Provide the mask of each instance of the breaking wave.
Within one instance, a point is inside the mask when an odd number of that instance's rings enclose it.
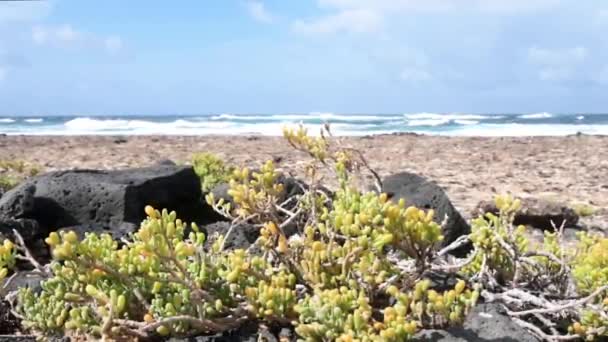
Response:
[[[0,134],[55,135],[263,135],[276,136],[281,135],[283,127],[303,123],[311,134],[317,134],[326,122],[330,123],[333,134],[345,136],[368,135],[407,132],[426,134],[480,136],[526,136],[575,134],[579,132],[587,134],[608,134],[608,114],[564,114],[554,115],[547,113],[523,114],[449,114],[427,113],[397,114],[359,114],[355,115],[317,112],[306,114],[219,114],[188,116],[181,115],[161,116],[48,116],[33,118],[11,117],[0,118]]]

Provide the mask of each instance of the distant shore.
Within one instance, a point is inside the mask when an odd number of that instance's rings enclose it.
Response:
[[[468,217],[479,201],[491,198],[493,194],[509,192],[517,196],[548,196],[566,202],[585,202],[599,209],[595,216],[587,219],[586,224],[608,227],[608,136],[522,137],[449,137],[408,134],[394,134],[343,138],[344,143],[363,152],[370,165],[382,176],[403,171],[415,172],[435,181],[446,190],[449,197],[464,216]],[[38,165],[45,171],[80,168],[116,169],[149,165],[167,159],[186,164],[194,152],[212,152],[234,165],[255,166],[268,159],[275,160],[278,167],[300,175],[308,157],[302,153],[295,151],[280,137],[247,136],[0,136],[0,160],[21,160]]]

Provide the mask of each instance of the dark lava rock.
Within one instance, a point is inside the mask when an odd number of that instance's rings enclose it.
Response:
[[[41,282],[47,279],[46,277],[37,272],[20,271],[17,275],[10,278],[10,282],[5,282],[4,292],[8,293],[19,290],[21,288],[28,288],[32,289],[36,293],[42,291]]]
[[[167,159],[165,159],[160,161],[156,164],[158,165],[173,166],[177,166],[177,165],[173,160]]]
[[[261,329],[259,323],[252,321],[244,324],[239,328],[220,334],[209,336],[202,336],[187,338],[171,338],[166,341],[169,342],[230,342],[237,341],[254,342],[258,341],[275,342],[279,342],[280,338],[284,338],[280,341],[295,341],[293,329],[291,328],[272,327]]]
[[[259,229],[249,224],[244,223],[234,227],[224,244],[224,249],[246,249],[258,239],[259,235]],[[223,235],[225,238],[231,226],[231,222],[217,222],[203,226],[202,229],[210,239],[216,234]]]
[[[5,302],[4,300],[0,299],[0,335],[13,334],[19,329],[20,325],[19,321],[10,311],[10,307],[9,303]],[[2,336],[0,336],[0,341],[2,341]]]
[[[7,192],[4,195],[0,200],[0,219],[4,218],[6,219],[27,217],[25,216],[34,210],[34,195],[36,191],[36,187],[27,182]]]
[[[575,227],[579,221],[579,217],[574,210],[563,204],[546,200],[531,198],[524,198],[520,200],[522,204],[519,212],[515,217],[514,224],[519,225],[526,225],[541,229],[552,230],[554,225],[559,228],[563,222],[565,227]],[[487,213],[492,213],[497,215],[499,211],[494,202],[486,201],[481,201],[473,212],[474,217]]]
[[[396,201],[403,198],[406,202],[406,206],[415,206],[421,209],[433,209],[435,213],[434,220],[441,225],[447,215],[447,222],[443,229],[444,241],[444,246],[452,242],[462,235],[470,233],[470,227],[460,214],[454,207],[442,188],[435,183],[425,178],[415,174],[407,172],[391,175],[383,180],[382,192],[386,193],[391,200]],[[460,254],[465,252],[464,248],[463,250],[455,254]]]
[[[36,336],[32,335],[0,335],[0,342],[37,342]]]
[[[15,230],[23,237],[25,241],[30,241],[38,236],[42,233],[39,225],[37,221],[30,219],[4,219],[0,218],[0,240],[3,240],[4,238],[8,238],[14,241],[15,240],[13,230]]]
[[[474,308],[461,327],[453,327],[446,330],[426,330],[417,334],[415,340],[420,341],[445,342],[464,342],[466,341],[479,342],[493,341],[498,342],[538,342],[538,339],[512,321],[498,304],[481,304]]]
[[[175,210],[183,221],[204,224],[217,221],[221,218],[203,201],[199,179],[191,167],[181,167],[169,165],[156,165],[151,167],[113,171],[85,170],[64,171],[54,172],[31,178],[5,194],[0,200],[0,218],[23,219],[34,219],[40,224],[39,237],[43,237],[50,232],[63,228],[81,226],[82,231],[91,230],[96,231],[115,230],[116,236],[137,228],[145,216],[144,208],[147,204],[159,209]]]
[[[34,335],[0,335],[0,342],[37,342],[41,341]],[[44,337],[43,341],[52,342],[69,342],[72,340],[68,337]]]

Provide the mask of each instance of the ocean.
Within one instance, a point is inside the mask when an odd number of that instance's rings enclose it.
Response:
[[[541,113],[513,114],[450,114],[428,113],[392,114],[350,114],[316,113],[305,114],[250,114],[169,115],[161,116],[129,115],[91,116],[0,116],[0,134],[15,135],[153,135],[157,134],[176,135],[245,135],[249,134],[274,136],[282,134],[282,126],[294,126],[302,122],[313,134],[325,123],[329,123],[334,135],[345,136],[354,136],[408,132],[432,135],[465,136],[556,136],[580,133],[598,135],[608,135],[608,114],[563,114]]]

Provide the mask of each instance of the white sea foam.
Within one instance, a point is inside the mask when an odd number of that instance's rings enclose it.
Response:
[[[193,121],[182,119],[169,122],[157,122],[142,120],[104,119],[98,119],[86,117],[71,119],[62,126],[49,126],[42,130],[28,130],[27,134],[38,135],[119,135],[127,134],[132,135],[251,135],[280,136],[284,127],[290,124],[278,122],[251,124],[241,124],[233,122],[213,121]],[[370,124],[344,123],[332,124],[332,134],[339,136],[357,136],[361,135],[389,133],[392,131],[380,129],[382,126]],[[311,135],[319,135],[323,124],[306,124],[305,126]],[[5,132],[9,134],[22,134],[24,131],[17,130]]]
[[[475,120],[462,120],[456,119],[458,120],[454,120],[454,122],[460,125],[475,125],[479,123],[479,121]]]
[[[572,135],[578,132],[593,135],[608,135],[608,125],[552,124],[536,124],[532,125],[524,124],[483,124],[472,126],[461,126],[456,129],[446,131],[428,132],[419,132],[424,134],[439,135],[462,136],[483,136],[488,137],[497,136],[513,137],[522,136],[557,136]]]
[[[408,126],[438,126],[446,124],[450,122],[450,119],[444,118],[440,118],[436,119],[429,119],[409,120],[408,122]]]
[[[26,119],[23,121],[30,123],[40,123],[44,121],[44,119],[40,118],[34,118],[30,119]]]
[[[158,133],[162,133],[170,131],[178,131],[182,129],[224,129],[230,127],[229,123],[220,122],[198,121],[192,121],[180,119],[170,122],[157,122],[142,120],[105,119],[80,118],[76,118],[65,123],[64,126],[70,130],[76,132],[100,132],[107,131],[111,132],[120,131],[130,131],[129,133],[136,134],[141,133],[145,134]]]
[[[12,123],[16,121],[14,119],[6,118],[0,118],[0,123]]]
[[[585,116],[581,115],[579,116],[577,116],[577,120],[580,121],[585,119]]]
[[[404,114],[405,118],[409,120],[436,120],[440,119],[457,120],[457,119],[464,120],[473,120],[493,118],[499,118],[499,117],[488,115],[467,114],[451,113],[440,114],[438,113],[415,113],[411,114]]]
[[[255,135],[280,136],[284,126],[293,127],[303,117],[308,118],[310,114],[263,115],[263,117],[276,117],[272,120],[256,121],[243,121],[227,119],[213,120],[211,116],[189,117],[145,117],[75,117],[60,123],[55,120],[46,119],[37,124],[26,124],[23,119],[3,118],[1,122],[16,123],[0,125],[0,133],[9,134],[50,135],[199,135]],[[428,113],[424,115],[419,114],[420,119],[404,119],[403,115],[396,117],[388,115],[379,115],[383,120],[369,120],[378,116],[374,115],[362,115],[356,117],[367,117],[369,121],[359,120],[348,120],[338,121],[331,124],[332,134],[339,136],[353,136],[409,132],[434,135],[473,136],[557,136],[581,133],[608,135],[608,119],[597,124],[582,124],[586,121],[579,121],[575,124],[539,124],[535,121],[522,120],[508,123],[503,123],[477,119],[452,118],[444,115]],[[311,135],[318,135],[323,126],[322,121],[308,121],[303,123]],[[319,113],[317,117],[347,117],[349,116],[329,113]],[[281,120],[277,117],[290,117],[290,120]],[[571,120],[577,117],[573,114]]]
[[[336,121],[350,121],[354,122],[375,121],[392,120],[401,119],[401,116],[387,115],[360,115],[340,114],[316,112],[313,112],[308,114],[287,114],[265,115],[223,114],[212,116],[210,120],[245,121],[252,121],[271,120],[293,122],[297,122],[307,120]]]
[[[553,114],[545,112],[540,112],[542,113],[535,113],[522,115],[518,116],[518,118],[525,119],[536,119],[549,118],[553,117]]]

